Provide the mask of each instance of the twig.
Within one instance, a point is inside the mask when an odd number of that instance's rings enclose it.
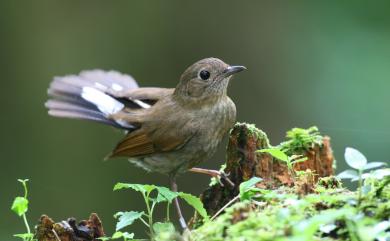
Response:
[[[222,212],[228,207],[236,201],[239,197],[239,195],[238,195],[231,200],[225,205],[215,214],[214,215],[210,220],[213,220],[214,219]]]
[[[56,232],[54,228],[53,227],[52,231],[54,234],[57,240],[57,241],[61,241],[61,240]]]

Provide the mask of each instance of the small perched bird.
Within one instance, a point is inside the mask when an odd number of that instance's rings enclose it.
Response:
[[[231,66],[216,58],[206,58],[195,63],[184,71],[176,88],[139,88],[136,81],[130,76],[114,71],[107,72],[100,70],[83,71],[78,75],[72,75],[61,77],[55,77],[48,90],[50,98],[45,105],[49,109],[48,113],[53,116],[89,120],[98,122],[126,130],[126,135],[117,145],[108,157],[127,157],[133,163],[149,171],[165,174],[169,176],[172,190],[177,192],[177,186],[175,180],[176,175],[190,170],[203,173],[214,174],[210,171],[193,167],[211,157],[215,152],[223,137],[234,124],[236,117],[236,108],[234,103],[227,95],[228,84],[233,74],[246,69],[242,66]],[[182,228],[187,226],[181,213],[178,201],[174,200]]]

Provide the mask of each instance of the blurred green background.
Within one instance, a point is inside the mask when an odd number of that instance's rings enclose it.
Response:
[[[13,233],[24,232],[23,222],[9,210],[14,196],[23,194],[17,178],[30,178],[30,209],[28,216],[30,223],[35,224],[40,215],[44,213],[59,221],[67,217],[87,218],[90,212],[97,212],[103,220],[107,233],[113,233],[114,224],[113,213],[123,210],[140,210],[144,208],[138,195],[131,192],[112,192],[115,182],[148,183],[167,185],[167,177],[147,173],[132,166],[125,159],[103,162],[103,158],[123,134],[111,128],[94,123],[50,118],[43,105],[47,97],[46,90],[53,76],[75,73],[85,69],[101,68],[108,70],[113,69],[133,75],[142,86],[175,87],[181,73],[187,66],[204,57],[218,57],[231,64],[245,65],[249,70],[239,74],[231,83],[229,93],[238,108],[238,120],[253,123],[268,133],[272,143],[276,144],[283,140],[286,130],[296,126],[301,127],[318,126],[323,133],[331,136],[339,171],[345,168],[343,154],[345,146],[352,146],[362,151],[371,161],[385,161],[389,159],[390,117],[390,1],[332,1],[317,2],[281,1],[128,1],[124,0],[112,1],[39,1],[6,0],[0,2],[1,137],[0,200],[0,240],[11,240]],[[179,189],[197,195],[208,185],[208,177],[193,174],[179,177]],[[217,155],[202,166],[217,169],[224,159],[224,145]],[[131,231],[135,231],[138,237],[146,237],[145,229],[136,224]],[[185,215],[188,219],[192,213],[188,207]]]

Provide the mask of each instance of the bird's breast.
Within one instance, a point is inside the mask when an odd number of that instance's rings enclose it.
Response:
[[[187,148],[195,149],[196,153],[201,153],[203,154],[201,158],[196,158],[196,154],[194,159],[199,159],[194,161],[196,164],[200,162],[210,158],[215,152],[219,144],[225,135],[234,124],[236,117],[236,109],[234,103],[230,99],[226,99],[226,100],[202,110],[199,110],[199,112],[194,114],[194,118],[193,121],[197,123],[193,126],[197,126],[196,134],[195,138],[191,139]]]

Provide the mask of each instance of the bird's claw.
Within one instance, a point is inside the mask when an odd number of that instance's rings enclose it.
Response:
[[[225,186],[224,185],[222,181],[223,179],[230,187],[234,188],[235,186],[235,184],[227,177],[231,174],[230,173],[226,173],[223,171],[219,171],[218,179],[218,183],[219,182],[221,186]]]

